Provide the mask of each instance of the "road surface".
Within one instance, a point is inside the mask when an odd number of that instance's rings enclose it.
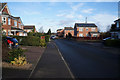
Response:
[[[118,78],[120,76],[119,73],[120,70],[118,69],[120,68],[119,63],[119,54],[115,54],[105,51],[107,50],[101,49],[98,47],[94,47],[90,45],[83,43],[85,42],[79,42],[78,44],[78,42],[66,40],[58,39],[59,40],[54,40],[54,41],[58,47],[61,53],[68,65],[70,69],[75,77],[76,78]]]

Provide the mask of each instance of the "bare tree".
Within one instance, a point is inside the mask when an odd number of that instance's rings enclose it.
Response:
[[[43,27],[42,25],[39,29],[39,33],[44,33]]]
[[[106,28],[107,33],[109,31],[110,31],[111,26],[109,24]]]

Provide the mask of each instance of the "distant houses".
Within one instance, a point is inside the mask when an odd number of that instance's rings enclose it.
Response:
[[[68,37],[69,32],[73,37],[74,35],[74,29],[71,27],[64,27],[64,37],[65,39],[67,35]]]
[[[24,25],[24,31],[28,32],[26,33],[32,32],[36,32],[36,30],[35,25]]]
[[[99,37],[100,36],[100,32],[99,34],[97,27],[94,23],[75,23],[74,28],[74,36],[77,37]]]
[[[1,11],[0,16],[0,24],[2,27],[2,33],[7,36],[13,35],[18,36],[27,36],[27,31],[24,27],[24,25],[20,17],[15,17],[11,15],[13,14],[11,14],[9,9],[7,5],[7,3],[0,3],[0,4],[2,7],[0,9],[0,13]],[[35,29],[35,26],[34,27]]]
[[[111,27],[110,31],[111,35],[111,37],[115,38],[116,39],[120,39],[120,18],[114,21],[115,23],[116,24],[112,24]]]
[[[70,27],[64,27],[64,29],[59,29],[57,30],[57,34],[62,34],[62,32],[64,36],[62,37],[66,38],[66,37],[69,33],[74,37],[99,37],[100,35],[99,31],[98,33],[98,29],[97,26],[93,23],[75,23],[74,28]],[[63,30],[64,30],[64,31],[63,32]],[[58,36],[59,38],[59,35]]]

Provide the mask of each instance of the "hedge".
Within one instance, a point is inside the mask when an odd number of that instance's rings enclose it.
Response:
[[[120,47],[120,40],[113,40],[110,39],[106,40],[104,44],[107,46],[109,46]]]

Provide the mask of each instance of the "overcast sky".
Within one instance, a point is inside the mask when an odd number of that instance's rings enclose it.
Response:
[[[47,32],[50,27],[52,31],[52,32],[56,32],[57,29],[63,28],[67,26],[67,27],[72,26],[70,27],[74,27],[74,24],[80,22],[85,22],[85,18],[87,17],[87,21],[90,22],[94,23],[98,26],[101,31],[106,31],[106,28],[107,26],[112,24],[118,17],[118,3],[116,2],[8,2],[8,6],[12,15],[18,17],[18,16],[21,17],[22,20],[25,25],[28,24],[30,24],[35,25],[37,30],[42,26],[43,26],[44,31]],[[100,0],[96,0],[98,1]]]

